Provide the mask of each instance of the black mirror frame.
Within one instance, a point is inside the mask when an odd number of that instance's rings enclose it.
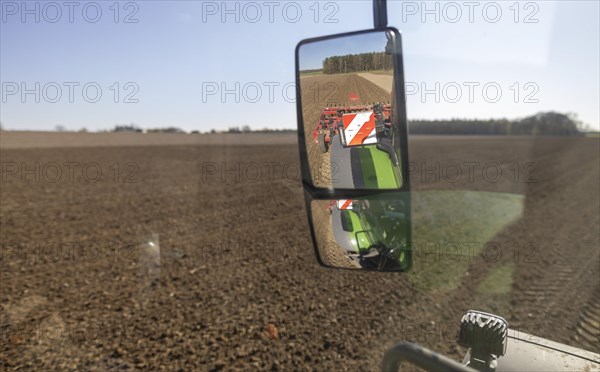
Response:
[[[336,34],[301,40],[297,45],[295,51],[296,109],[297,107],[298,141],[301,173],[305,204],[313,246],[318,263],[323,267],[347,270],[356,270],[334,267],[326,264],[321,260],[312,219],[312,210],[311,205],[313,200],[324,200],[347,199],[372,196],[385,196],[391,199],[400,198],[408,194],[407,203],[407,215],[409,223],[407,242],[411,242],[412,228],[411,219],[410,186],[408,152],[408,126],[406,108],[404,71],[401,34],[395,27],[379,27],[377,28]],[[398,115],[401,137],[400,141],[401,149],[401,170],[404,182],[399,189],[328,189],[314,186],[307,155],[302,106],[300,80],[299,52],[302,45],[320,41],[369,33],[374,32],[390,32],[394,40],[393,44],[394,48],[392,55],[394,67],[394,114]],[[412,263],[403,271],[390,270],[386,272],[400,272],[410,270]],[[409,255],[412,256],[412,252],[408,251]],[[413,262],[411,257],[408,262]]]

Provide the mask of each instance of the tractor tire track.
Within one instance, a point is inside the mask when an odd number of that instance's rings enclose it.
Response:
[[[576,332],[571,338],[573,343],[581,344],[586,349],[600,354],[600,287],[596,287],[594,294],[582,310],[576,328]]]

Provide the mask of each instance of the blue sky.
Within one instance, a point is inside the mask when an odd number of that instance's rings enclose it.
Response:
[[[85,127],[89,130],[109,129],[116,124],[134,123],[142,127],[177,126],[187,130],[225,129],[232,126],[248,125],[254,128],[296,128],[294,80],[294,47],[302,38],[372,28],[371,1],[312,2],[247,2],[153,1],[129,2],[77,2],[71,9],[58,2],[59,10],[42,2],[29,1],[22,9],[22,2],[1,0],[0,40],[2,95],[0,119],[7,129],[53,130],[57,124],[73,130]],[[388,2],[389,24],[398,28],[403,36],[409,119],[520,117],[547,110],[576,113],[583,122],[596,129],[600,129],[599,24],[599,1],[477,2],[471,8],[463,3],[392,1]]]

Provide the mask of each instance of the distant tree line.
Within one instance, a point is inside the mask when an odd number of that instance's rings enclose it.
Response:
[[[130,125],[115,125],[114,132],[142,132],[142,129],[132,124]]]
[[[167,127],[163,128],[157,128],[147,129],[146,132],[149,133],[184,133],[186,132],[181,129],[176,127]]]
[[[228,128],[227,133],[246,133],[251,132],[251,129],[247,124],[240,129],[240,127],[232,127]]]
[[[297,129],[274,129],[265,128],[261,129],[253,130],[254,133],[293,133],[297,132]]]
[[[346,73],[367,71],[380,70],[389,70],[393,69],[393,65],[392,56],[384,53],[386,52],[371,52],[369,53],[352,54],[341,56],[334,56],[326,58],[323,62],[323,74],[329,74]]]
[[[256,133],[281,133],[296,132],[296,129],[272,129],[268,128],[258,129],[252,130],[247,124],[240,129],[239,127],[231,127],[225,132],[224,133]],[[213,129],[210,133],[215,133],[217,132]]]
[[[581,124],[573,115],[554,112],[543,112],[521,119],[510,120],[506,119],[473,120],[461,119],[439,120],[413,120],[409,121],[409,134],[444,135],[539,135],[562,136],[573,136],[584,135],[580,130]]]

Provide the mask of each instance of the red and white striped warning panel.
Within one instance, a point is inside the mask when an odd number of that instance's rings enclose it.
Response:
[[[337,208],[340,210],[352,210],[352,203],[353,201],[349,199],[343,199],[337,201]]]
[[[353,146],[371,144],[377,143],[375,128],[375,122],[374,113],[370,111],[364,112],[344,114],[342,118],[344,131],[344,137],[346,146]]]

